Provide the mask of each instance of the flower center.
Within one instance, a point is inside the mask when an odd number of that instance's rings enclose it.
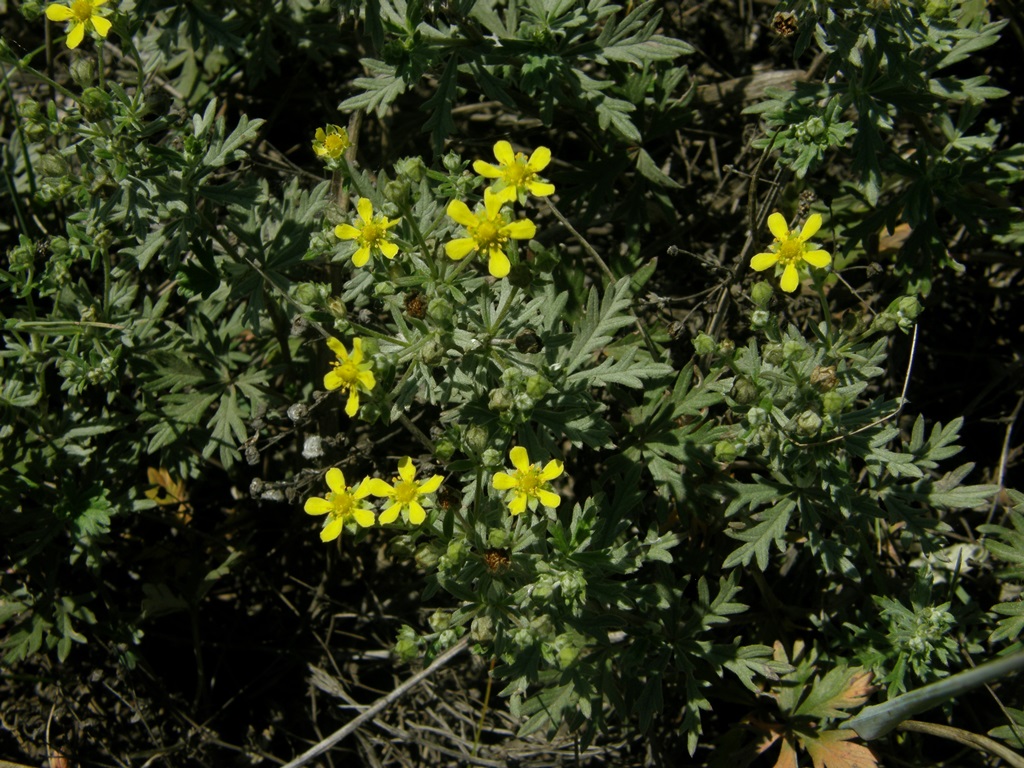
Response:
[[[510,185],[518,187],[523,185],[524,181],[531,175],[527,163],[527,159],[521,154],[516,156],[515,162],[511,165],[506,167],[505,172],[505,179]]]
[[[342,381],[342,388],[350,388],[354,386],[358,380],[359,371],[357,366],[351,361],[343,363],[334,363],[337,375]]]
[[[478,244],[483,247],[488,247],[497,243],[500,238],[500,229],[492,220],[488,220],[481,223],[477,228],[475,234],[475,238]]]
[[[341,136],[337,134],[330,134],[324,139],[324,144],[328,152],[333,156],[339,156],[345,147]]]
[[[79,22],[84,23],[90,20],[93,14],[93,9],[92,0],[74,0],[71,6],[71,10],[73,15]]]
[[[525,472],[520,474],[518,481],[518,486],[521,492],[529,496],[536,496],[538,489],[541,483],[538,472],[532,467]]]
[[[370,222],[363,226],[361,234],[363,240],[366,244],[371,246],[376,244],[381,238],[382,233],[380,228],[375,222]]]
[[[406,481],[402,480],[395,483],[395,500],[400,503],[406,504],[415,500],[419,494],[418,485],[413,481]]]
[[[786,264],[792,264],[800,261],[804,251],[804,244],[797,238],[789,238],[780,244],[778,251],[780,261]]]
[[[341,493],[331,492],[330,503],[333,505],[332,516],[345,518],[351,514],[354,504],[354,498],[348,493]]]

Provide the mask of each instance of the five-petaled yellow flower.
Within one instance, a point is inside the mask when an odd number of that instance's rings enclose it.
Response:
[[[512,239],[528,240],[536,235],[536,228],[533,222],[527,219],[519,219],[507,223],[502,213],[503,199],[489,188],[484,191],[484,210],[477,214],[473,213],[465,203],[459,200],[451,201],[447,209],[447,215],[465,228],[467,237],[457,238],[447,243],[444,250],[451,259],[460,260],[475,251],[488,254],[488,269],[491,275],[498,278],[506,277],[509,273],[511,265],[503,247]]]
[[[503,140],[494,144],[494,154],[499,163],[497,166],[479,159],[473,163],[474,170],[483,177],[497,180],[490,188],[502,202],[510,202],[517,199],[524,203],[527,192],[540,198],[554,194],[555,188],[551,183],[539,180],[538,175],[551,161],[551,151],[545,147],[539,147],[528,157],[522,152],[514,152],[510,143]]]
[[[517,446],[510,451],[510,458],[515,468],[514,473],[496,472],[491,482],[497,490],[509,491],[509,511],[514,515],[523,513],[528,505],[531,511],[536,510],[538,502],[546,507],[555,508],[559,505],[560,497],[550,490],[550,481],[560,476],[563,471],[562,461],[551,460],[542,469],[539,463],[531,464],[525,447]]]
[[[826,268],[831,262],[832,258],[828,251],[817,249],[807,241],[817,233],[822,223],[822,215],[814,213],[807,220],[799,234],[790,231],[782,214],[774,211],[768,219],[768,225],[776,241],[769,247],[771,251],[756,254],[751,260],[751,267],[757,271],[763,271],[777,264],[783,267],[780,285],[783,291],[793,292],[799,284],[799,269],[802,261],[819,268]]]
[[[67,22],[67,33],[66,44],[69,49],[75,49],[83,41],[85,33],[91,28],[102,38],[106,37],[112,26],[111,22],[99,14],[98,9],[109,0],[72,0],[69,6],[55,3],[47,6],[45,13],[48,19],[55,22]]]
[[[375,524],[375,516],[372,510],[365,505],[363,501],[369,494],[367,477],[353,490],[352,486],[347,486],[342,471],[337,468],[330,468],[326,474],[326,481],[331,491],[324,497],[307,498],[303,510],[310,515],[328,514],[319,537],[325,542],[333,540],[339,536],[345,524],[352,518],[360,527],[369,527]]]
[[[338,359],[332,363],[332,369],[324,377],[324,385],[327,390],[343,389],[349,393],[345,411],[350,418],[355,415],[359,406],[359,391],[369,392],[377,384],[369,362],[364,360],[361,338],[353,339],[351,356],[342,343],[334,338],[328,338],[327,343]]]
[[[315,132],[313,144],[313,150],[318,157],[330,160],[338,160],[350,145],[350,141],[346,129],[329,123],[326,128],[318,128]]]
[[[426,512],[419,499],[423,496],[437,491],[443,480],[443,475],[434,475],[420,484],[415,480],[416,470],[410,457],[403,457],[398,463],[398,476],[392,479],[393,485],[383,480],[375,478],[367,480],[369,492],[375,496],[390,499],[393,503],[381,512],[379,520],[383,524],[388,524],[394,521],[402,510],[408,510],[408,521],[414,525],[419,525],[425,520]]]
[[[356,240],[359,247],[353,255],[352,261],[357,268],[365,265],[374,251],[378,252],[390,260],[400,251],[398,245],[389,240],[388,229],[399,223],[399,219],[391,220],[382,215],[374,216],[371,200],[362,197],[358,202],[357,209],[361,222],[359,226],[342,224],[335,227],[335,235],[341,240]]]

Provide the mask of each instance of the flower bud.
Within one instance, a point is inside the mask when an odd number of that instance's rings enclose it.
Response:
[[[738,377],[734,383],[730,391],[730,396],[739,404],[744,405],[748,405],[757,401],[759,396],[759,390],[756,384],[743,377]]]
[[[756,309],[751,314],[751,326],[754,328],[761,328],[768,324],[770,319],[770,315],[768,311],[763,309]]]
[[[774,289],[770,283],[766,281],[758,281],[751,287],[751,297],[755,305],[762,309],[766,308],[774,293]]]
[[[414,555],[414,559],[418,568],[428,571],[434,570],[437,566],[441,554],[439,545],[435,542],[431,542],[423,544],[417,548]]]
[[[898,321],[898,315],[887,310],[876,316],[872,322],[870,327],[871,331],[886,334],[890,333],[896,328]]]
[[[753,427],[757,427],[763,424],[767,421],[768,415],[767,411],[760,407],[751,407],[746,414],[746,418],[749,424]]]
[[[403,626],[400,631],[395,646],[395,653],[398,658],[405,662],[410,662],[419,656],[418,639],[415,632],[411,627]]]
[[[433,632],[440,632],[448,628],[451,622],[451,614],[447,611],[442,609],[438,609],[428,618],[428,623]]]
[[[448,462],[457,450],[455,443],[449,438],[442,438],[434,443],[434,457],[442,462]]]
[[[735,344],[730,338],[724,338],[719,342],[717,350],[720,355],[727,356],[731,356],[735,350]]]
[[[490,392],[489,396],[488,409],[495,411],[506,411],[513,407],[514,403],[514,396],[508,389],[502,388],[496,388]]]
[[[373,295],[378,298],[393,295],[395,294],[397,290],[395,285],[391,281],[383,280],[383,281],[376,283],[373,290]]]
[[[430,300],[427,306],[427,315],[436,322],[443,324],[448,323],[452,318],[454,310],[452,304],[445,298],[438,297]]]
[[[818,366],[814,368],[810,376],[810,384],[822,392],[827,392],[833,390],[837,386],[838,380],[836,373],[836,366],[832,365],[828,366]]]
[[[847,403],[847,398],[838,392],[833,390],[825,393],[822,397],[822,408],[825,414],[830,415],[834,415],[842,413],[846,407]]]
[[[781,366],[785,361],[785,355],[782,343],[773,342],[765,345],[763,349],[763,360],[769,364],[776,366]]]
[[[319,288],[316,283],[304,282],[296,286],[294,295],[296,300],[301,303],[307,305],[314,305],[319,303],[321,297]]]
[[[805,344],[800,341],[790,339],[783,343],[783,356],[787,361],[796,362],[801,360],[805,357],[807,352]]]
[[[486,430],[478,425],[474,425],[467,429],[462,440],[469,452],[479,455],[487,448],[489,440],[488,435]]]
[[[818,434],[822,425],[822,419],[818,414],[811,410],[806,410],[795,419],[795,429],[798,434],[807,437],[812,437]]]
[[[383,194],[386,200],[397,205],[402,205],[407,199],[409,194],[410,186],[409,182],[404,179],[396,179],[387,182],[384,186]]]
[[[722,463],[729,463],[735,460],[738,454],[737,450],[732,442],[726,440],[722,440],[717,443],[715,447],[715,460]]]
[[[426,167],[422,159],[416,156],[399,159],[395,164],[394,169],[397,176],[401,178],[405,178],[415,183],[420,182],[424,177],[426,173]]]
[[[88,87],[83,90],[81,97],[81,103],[88,118],[94,121],[110,116],[110,96],[104,91],[95,87]]]
[[[470,636],[473,641],[479,643],[486,643],[492,641],[495,635],[494,622],[492,618],[488,616],[478,616],[473,619],[470,629]]]
[[[503,459],[502,453],[493,448],[488,448],[482,452],[481,461],[485,467],[496,467],[501,466]]]
[[[527,379],[526,388],[526,394],[535,401],[542,399],[547,393],[551,389],[552,385],[545,377],[539,374],[535,374]]]
[[[461,157],[456,152],[448,152],[442,159],[442,164],[447,172],[450,174],[455,174],[460,173],[463,169],[463,165]]]
[[[93,59],[88,57],[79,57],[74,60],[69,68],[69,72],[72,79],[76,84],[82,87],[86,87],[91,85],[95,77],[95,67],[93,63]]]
[[[693,340],[693,344],[696,354],[701,356],[708,355],[715,353],[717,349],[717,345],[714,339],[710,336],[703,332],[700,332],[697,337]]]
[[[493,528],[488,531],[487,539],[489,547],[495,549],[506,549],[510,541],[510,534],[505,529]]]
[[[444,358],[445,349],[437,340],[431,339],[423,344],[420,351],[420,357],[423,363],[427,365],[435,365],[441,362]]]

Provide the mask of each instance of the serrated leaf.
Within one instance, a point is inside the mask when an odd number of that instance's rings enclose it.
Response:
[[[871,684],[872,673],[861,668],[848,669],[843,665],[831,670],[822,678],[814,682],[809,693],[799,705],[793,714],[810,716],[818,719],[825,718],[836,718],[844,716],[843,710],[863,706],[877,687]]]
[[[855,732],[851,730],[822,731],[814,738],[805,737],[802,741],[804,747],[812,759],[814,768],[877,768],[878,762],[871,750],[864,746],[849,741],[857,737]]]
[[[749,565],[750,561],[756,557],[758,567],[763,571],[767,569],[772,544],[774,543],[779,551],[785,551],[785,534],[791,515],[797,504],[791,499],[783,499],[772,507],[759,513],[760,521],[751,528],[737,531],[728,529],[727,533],[730,537],[746,542],[728,556],[722,566],[724,568],[731,568],[737,565]]]

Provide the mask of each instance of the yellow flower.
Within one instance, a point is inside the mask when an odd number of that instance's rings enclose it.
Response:
[[[399,246],[389,240],[388,229],[399,223],[399,219],[391,220],[382,215],[374,216],[371,200],[362,197],[356,206],[362,226],[342,224],[335,227],[335,235],[341,240],[356,240],[359,246],[353,255],[353,263],[357,268],[365,265],[373,251],[379,252],[388,259],[392,259],[399,251]]]
[[[318,128],[315,132],[313,144],[313,150],[318,157],[330,160],[338,160],[350,145],[350,141],[346,129],[329,123],[325,128]]]
[[[498,141],[494,146],[494,154],[499,163],[498,166],[479,160],[473,163],[474,170],[480,175],[486,178],[499,180],[490,187],[502,202],[510,202],[518,198],[523,203],[527,192],[538,197],[545,197],[554,193],[555,188],[552,184],[539,180],[537,174],[550,164],[551,152],[547,147],[538,147],[528,158],[523,152],[515,153],[508,141]]]
[[[398,476],[392,479],[393,485],[376,478],[367,480],[369,492],[378,497],[390,499],[393,503],[382,512],[379,519],[382,524],[388,524],[394,521],[402,510],[408,510],[408,521],[414,525],[419,525],[425,520],[426,512],[419,500],[421,496],[437,491],[443,480],[443,475],[434,475],[420,484],[415,481],[416,470],[410,457],[403,457],[398,463]]]
[[[352,486],[347,486],[342,471],[337,468],[330,468],[325,475],[330,491],[325,497],[314,497],[306,500],[304,510],[307,514],[314,515],[328,514],[319,537],[325,542],[333,540],[339,536],[345,524],[352,518],[362,527],[374,526],[375,518],[373,511],[362,502],[369,494],[366,477],[353,492]]]
[[[345,411],[350,418],[355,415],[359,406],[359,391],[369,392],[375,387],[376,381],[371,369],[371,363],[364,361],[361,338],[353,339],[351,356],[342,343],[334,338],[328,338],[327,343],[338,359],[332,363],[332,369],[324,377],[324,385],[327,390],[341,389],[350,392]]]
[[[102,38],[106,37],[112,26],[111,22],[99,14],[98,9],[109,0],[72,0],[69,6],[58,4],[50,4],[45,11],[47,18],[55,22],[67,22],[67,35],[66,44],[69,49],[75,49],[83,40],[86,32],[90,27]]]
[[[831,262],[831,255],[824,250],[816,249],[806,242],[821,228],[822,218],[820,214],[812,214],[807,220],[799,234],[790,231],[782,214],[774,211],[768,219],[768,226],[776,240],[770,247],[770,251],[756,254],[751,260],[751,267],[756,271],[762,271],[778,264],[783,266],[782,277],[779,285],[785,292],[793,292],[799,284],[799,270],[802,261],[819,268],[826,268]]]
[[[491,275],[498,278],[507,277],[511,265],[503,249],[510,239],[528,240],[536,235],[536,228],[533,222],[525,218],[507,222],[501,211],[503,200],[489,188],[484,191],[484,210],[477,214],[473,213],[463,201],[452,200],[447,209],[448,216],[466,229],[467,237],[457,238],[447,243],[445,249],[448,256],[456,260],[464,258],[472,252],[476,251],[488,254],[488,269]]]
[[[531,511],[536,510],[538,503],[550,508],[556,508],[560,502],[560,497],[550,490],[550,481],[560,476],[563,471],[562,461],[551,460],[541,469],[540,464],[531,464],[525,447],[517,446],[510,451],[510,458],[515,468],[515,472],[508,474],[504,472],[496,472],[491,482],[495,489],[509,491],[509,511],[514,515],[520,514],[529,506]]]

